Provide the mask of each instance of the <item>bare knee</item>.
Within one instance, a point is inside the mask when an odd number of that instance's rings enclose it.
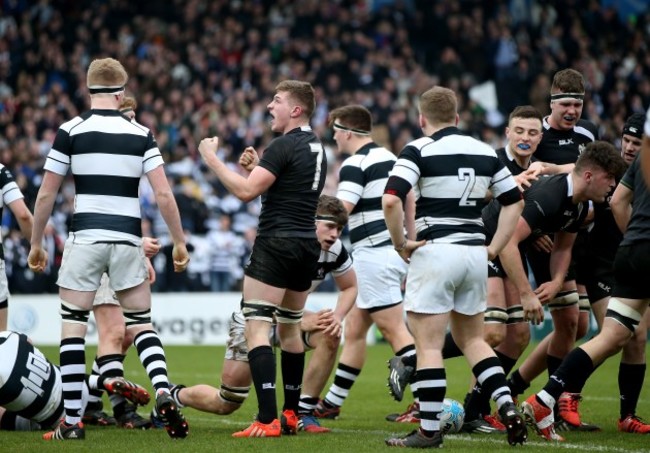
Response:
[[[528,323],[519,323],[512,325],[511,330],[508,337],[508,343],[518,350],[520,355],[525,350],[530,342],[530,328]]]
[[[504,341],[505,337],[505,325],[485,325],[484,338],[487,343],[490,347],[495,348]]]

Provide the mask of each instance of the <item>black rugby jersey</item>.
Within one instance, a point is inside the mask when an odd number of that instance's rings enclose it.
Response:
[[[587,234],[587,238],[588,244],[587,249],[590,254],[598,255],[599,257],[613,261],[623,235],[617,225],[613,216],[609,203],[615,189],[615,187],[608,195],[604,203],[593,203],[594,215],[593,223]]]
[[[628,170],[623,177],[621,183],[634,192],[631,217],[627,229],[621,242],[621,246],[626,245],[632,245],[639,242],[645,242],[650,241],[650,195],[648,188],[641,171],[640,160],[641,153],[639,153]]]
[[[275,175],[277,179],[262,196],[262,209],[259,220],[258,236],[273,237],[292,237],[315,238],[315,214],[319,197],[324,186],[327,169],[327,161],[323,145],[308,125],[292,130],[272,141],[263,154],[259,165]]]
[[[43,427],[52,426],[62,414],[62,384],[60,371],[45,358],[43,354],[28,341],[25,335],[10,331],[2,331],[0,335],[0,397],[0,406],[25,418],[41,423]]]
[[[559,174],[551,176],[542,177],[532,183],[531,187],[524,192],[525,205],[521,216],[525,219],[531,230],[530,239],[546,234],[552,234],[560,231],[577,232],[587,216],[589,203],[585,202],[574,204],[572,200],[573,186],[571,179],[571,174]],[[500,205],[497,201],[493,200],[483,211],[483,218],[489,237],[493,236],[496,230]]]
[[[505,147],[496,150],[496,154],[500,161],[509,169],[513,176],[520,174],[527,170],[527,168],[522,168],[516,161],[509,151],[506,151]],[[532,155],[530,163],[534,162],[538,160]]]
[[[575,163],[587,144],[598,139],[597,127],[589,121],[582,119],[578,120],[577,124],[570,130],[560,130],[552,128],[548,122],[548,117],[545,117],[543,123],[543,132],[542,139],[535,153],[536,160],[552,163],[560,165],[572,163]]]

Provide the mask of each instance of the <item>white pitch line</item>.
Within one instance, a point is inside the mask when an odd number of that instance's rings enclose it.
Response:
[[[524,444],[542,448],[574,450],[597,452],[628,453],[648,453],[644,450],[636,450],[605,446],[587,443],[552,442],[531,441],[530,439]],[[464,442],[477,443],[490,443],[496,445],[503,446],[506,444],[504,438],[497,439],[489,436],[471,436],[468,434],[451,434],[444,437],[461,440]],[[213,417],[201,415],[192,415],[191,419],[203,421],[215,422],[220,424],[229,426],[234,425],[245,425],[246,421],[236,421],[225,417],[215,416]],[[348,429],[334,428],[327,426],[332,429],[332,433],[361,434],[371,434],[381,436],[388,436],[397,434],[396,432],[381,430],[368,430]],[[537,434],[532,433],[535,437]]]

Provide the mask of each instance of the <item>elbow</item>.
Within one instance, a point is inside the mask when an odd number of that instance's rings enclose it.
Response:
[[[246,203],[253,201],[256,197],[257,199],[257,195],[250,193],[243,193],[235,195],[243,202]]]
[[[382,197],[382,207],[384,211],[391,211],[397,208],[397,207],[401,202],[401,201],[397,196],[388,194],[384,194]]]
[[[30,225],[30,227],[33,223],[33,217],[31,213],[27,210],[23,212],[18,216],[17,215],[17,220],[20,225]]]

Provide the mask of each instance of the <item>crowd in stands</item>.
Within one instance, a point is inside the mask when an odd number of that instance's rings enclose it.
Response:
[[[328,146],[329,178],[324,193],[334,194],[338,167],[345,156],[337,155],[327,124],[328,111],[343,104],[358,103],[367,107],[374,116],[376,141],[398,152],[405,143],[421,134],[417,126],[417,95],[436,84],[450,87],[459,95],[460,128],[496,147],[502,146],[504,120],[515,105],[532,104],[545,114],[549,111],[550,78],[557,70],[570,67],[583,73],[588,83],[584,117],[597,124],[601,138],[616,143],[628,114],[645,111],[650,102],[650,8],[627,18],[596,0],[537,1],[529,0],[381,0],[169,0],[164,2],[41,0],[37,2],[17,0],[0,2],[0,161],[13,172],[31,208],[41,180],[43,163],[59,125],[89,108],[85,71],[92,59],[110,56],[121,60],[130,75],[126,93],[137,98],[136,121],[152,129],[165,159],[192,250],[188,275],[175,275],[167,265],[172,247],[165,247],[156,259],[158,291],[191,291],[236,289],[255,233],[260,200],[245,204],[231,196],[202,164],[197,151],[198,141],[207,136],[220,136],[221,154],[235,169],[240,152],[250,145],[261,151],[272,138],[266,108],[278,81],[288,78],[308,81],[317,89],[317,106],[311,125]],[[74,182],[67,180],[61,192],[47,234],[53,269],[41,277],[33,274],[26,265],[29,243],[21,237],[6,208],[2,221],[8,275],[13,293],[55,291],[55,275],[74,202]],[[149,188],[142,183],[141,194],[145,233],[165,240],[164,226]],[[492,86],[496,103],[484,102]],[[488,90],[478,97],[472,93],[479,86]]]

